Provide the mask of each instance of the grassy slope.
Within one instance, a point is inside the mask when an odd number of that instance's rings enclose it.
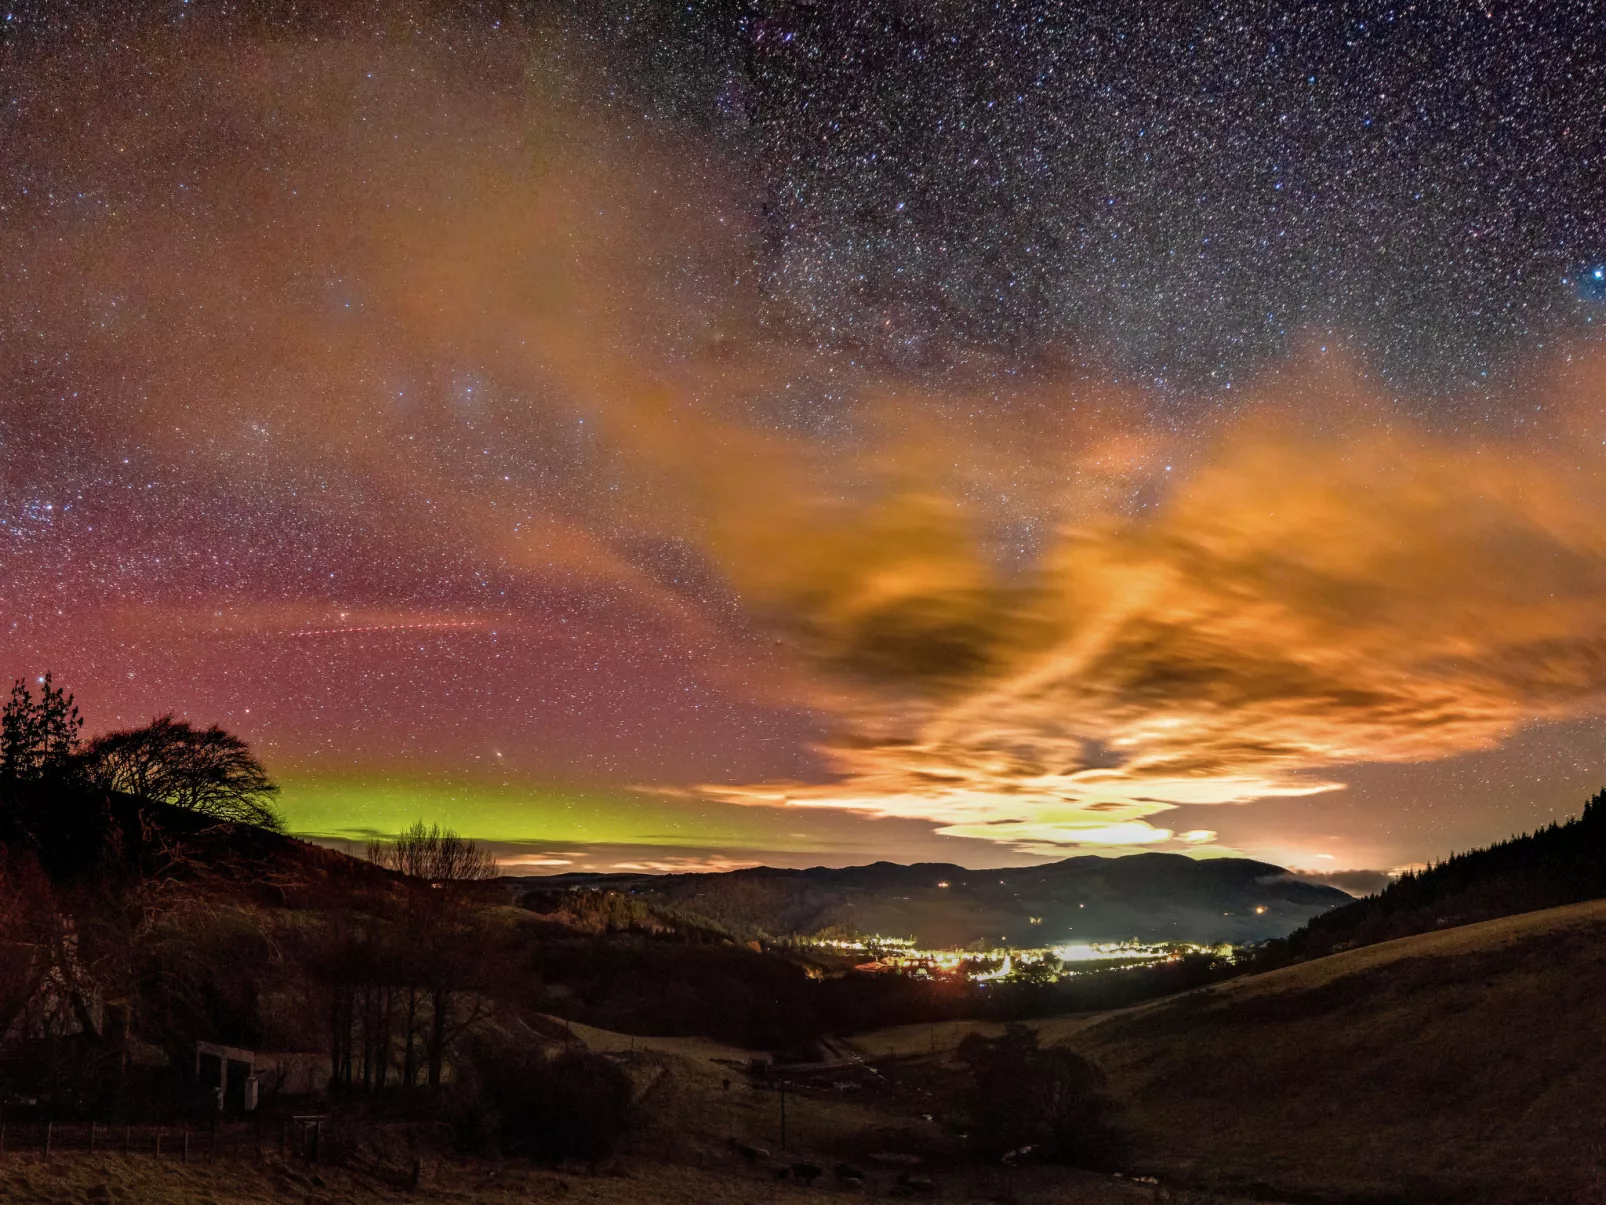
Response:
[[[925,1160],[916,1175],[928,1175],[937,1183],[939,1199],[994,1199],[1007,1188],[1022,1205],[1146,1205],[1157,1200],[1233,1205],[1237,1198],[1165,1192],[1129,1180],[1059,1168],[1029,1168],[1006,1181],[997,1169],[966,1167],[959,1140],[919,1114],[921,1109],[933,1106],[816,1092],[788,1095],[789,1155],[779,1152],[779,1102],[774,1091],[751,1088],[731,1064],[746,1063],[752,1053],[698,1038],[635,1038],[576,1024],[571,1031],[591,1049],[603,1052],[630,1051],[661,1070],[640,1102],[641,1126],[632,1138],[629,1164],[646,1187],[657,1175],[685,1178],[691,1166],[717,1194],[710,1199],[768,1201],[838,1198],[846,1194],[885,1196],[895,1175],[869,1157],[878,1152],[918,1154]],[[730,1138],[771,1151],[770,1167],[800,1158],[828,1168],[843,1160],[871,1173],[866,1189],[846,1189],[827,1176],[811,1189],[775,1181],[765,1166],[749,1167],[730,1150]],[[618,1201],[658,1199],[654,1195],[617,1197]]]
[[[823,1094],[788,1096],[789,1154],[778,1151],[778,1098],[774,1092],[750,1087],[729,1063],[746,1061],[751,1053],[696,1038],[635,1038],[574,1024],[573,1038],[600,1052],[635,1052],[628,1062],[644,1091],[638,1103],[640,1120],[624,1154],[601,1170],[539,1168],[517,1161],[427,1159],[419,1190],[410,1193],[373,1176],[337,1168],[285,1165],[272,1154],[261,1164],[156,1162],[147,1156],[59,1154],[46,1166],[35,1152],[0,1155],[0,1202],[59,1205],[69,1201],[104,1201],[121,1205],[262,1205],[268,1202],[345,1203],[395,1201],[495,1205],[548,1200],[587,1205],[762,1205],[886,1197],[898,1171],[866,1158],[874,1152],[920,1153],[925,1160],[915,1173],[935,1180],[938,1200],[999,1199],[1007,1188],[1018,1205],[1149,1205],[1162,1200],[1179,1205],[1248,1205],[1224,1196],[1175,1193],[1126,1179],[1056,1168],[1031,1168],[1005,1179],[1000,1169],[967,1167],[956,1161],[957,1142],[911,1109]],[[845,1185],[828,1173],[812,1187],[775,1179],[774,1169],[804,1159],[827,1168],[848,1159],[872,1176],[864,1189]],[[775,1152],[751,1165],[730,1147],[731,1138]]]
[[[47,1167],[31,1156],[0,1159],[0,1199],[11,1205],[63,1205],[80,1202],[139,1205],[358,1205],[376,1201],[429,1205],[526,1205],[530,1202],[562,1202],[566,1205],[798,1205],[888,1197],[885,1184],[871,1190],[838,1187],[827,1178],[812,1188],[776,1180],[766,1172],[742,1167],[698,1167],[634,1159],[597,1173],[533,1167],[519,1162],[472,1161],[436,1168],[416,1192],[394,1188],[365,1176],[336,1169],[281,1168],[275,1161],[262,1166],[196,1167],[141,1158],[56,1159]],[[1171,1192],[1128,1181],[1041,1169],[1012,1179],[1013,1205],[1206,1205],[1250,1205],[1232,1197]],[[923,1200],[1002,1200],[1003,1181],[974,1184],[939,1176],[939,1191]],[[314,1171],[323,1184],[310,1182]]]
[[[1127,1108],[1136,1161],[1164,1175],[1235,1185],[1260,1184],[1335,1199],[1514,1201],[1606,1200],[1606,901],[1594,901],[1391,941],[1125,1010],[1064,1030],[1066,1040],[1101,1063]]]

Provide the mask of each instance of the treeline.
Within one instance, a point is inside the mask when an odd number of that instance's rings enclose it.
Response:
[[[83,720],[72,696],[46,673],[37,696],[26,683],[16,681],[0,714],[0,841],[11,855],[31,855],[57,880],[92,875],[113,878],[150,871],[144,860],[153,854],[133,803],[176,809],[203,827],[210,823],[235,824],[278,834],[284,825],[272,803],[277,789],[244,740],[216,725],[201,729],[168,713],[141,727],[108,732],[86,743],[81,739]]]
[[[1590,799],[1578,817],[1480,849],[1458,854],[1425,870],[1406,872],[1379,893],[1320,915],[1284,939],[1267,943],[1252,961],[1254,970],[1441,928],[1606,897],[1606,790]]]
[[[81,740],[83,720],[72,695],[54,684],[49,673],[41,678],[38,698],[25,682],[16,682],[0,715],[0,799],[46,788],[57,792],[90,790],[117,793],[180,807],[200,815],[282,831],[283,824],[271,801],[277,789],[244,740],[216,725],[200,730],[168,713],[139,728],[108,732],[85,744]]]

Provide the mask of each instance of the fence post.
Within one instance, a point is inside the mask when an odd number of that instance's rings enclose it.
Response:
[[[131,1154],[131,1123],[125,1122],[125,1138],[123,1148],[125,1159]]]
[[[161,1147],[164,1130],[159,1125],[155,1138],[155,1157],[159,1160],[161,1156]]]
[[[47,1121],[47,1125],[43,1157],[47,1163],[49,1160],[51,1151],[53,1132],[53,1121]]]
[[[190,1129],[186,1125],[183,1136],[183,1148],[182,1161],[186,1163],[189,1161],[190,1133]]]
[[[96,1124],[93,1120],[90,1122],[89,1135],[89,1151],[92,1155],[95,1150]]]

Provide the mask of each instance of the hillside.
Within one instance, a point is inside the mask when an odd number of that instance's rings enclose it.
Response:
[[[380,884],[395,878],[388,872],[334,850],[250,824],[220,820],[179,807],[118,792],[79,788],[24,791],[0,809],[0,858],[26,852],[57,882],[125,887],[139,881],[179,882],[210,895],[229,894],[282,905],[287,890],[312,889],[332,881]]]
[[[1101,1065],[1126,1108],[1132,1162],[1168,1178],[1243,1188],[1258,1185],[1319,1200],[1427,1201],[1598,1201],[1606,1175],[1600,1118],[1606,1114],[1606,1050],[1597,1039],[1606,1024],[1606,902],[1590,902],[1390,941],[1087,1020],[1046,1022],[1047,1036],[1061,1036]]]
[[[750,1052],[695,1038],[643,1038],[574,1024],[571,1042],[626,1070],[634,1086],[634,1123],[617,1152],[602,1162],[545,1166],[516,1158],[466,1157],[414,1127],[384,1120],[367,1126],[367,1139],[350,1159],[313,1164],[268,1144],[260,1154],[214,1159],[208,1143],[197,1136],[192,1157],[88,1152],[81,1131],[64,1127],[48,1164],[36,1149],[18,1150],[15,1125],[0,1170],[0,1199],[31,1205],[58,1205],[65,1201],[137,1202],[141,1205],[263,1205],[268,1202],[435,1202],[459,1205],[525,1205],[533,1201],[591,1205],[765,1205],[863,1199],[1005,1200],[1024,1205],[1250,1205],[1246,1198],[1178,1189],[1108,1173],[1037,1164],[1010,1170],[969,1160],[959,1136],[927,1115],[934,1106],[917,1082],[905,1082],[895,1061],[878,1067],[840,1067],[812,1079],[804,1074],[788,1083],[786,1145],[782,1150],[780,1094],[768,1079],[742,1074]],[[815,1172],[801,1182],[793,1170],[800,1165]]]
[[[1457,925],[1606,897],[1606,791],[1590,799],[1578,817],[1480,849],[1459,854],[1424,870],[1405,874],[1377,895],[1351,902],[1316,917],[1263,952],[1260,963],[1267,966]]]
[[[565,875],[521,880],[533,892],[588,885],[622,891],[706,917],[742,936],[773,936],[838,931],[914,938],[920,946],[950,948],[976,944],[1030,946],[1052,943],[1136,940],[1245,944],[1280,936],[1352,898],[1339,890],[1302,880],[1271,864],[1233,858],[1200,860],[1172,854],[1149,853],[1115,858],[1083,856],[1041,866],[980,871],[940,862],[907,866],[884,862],[858,867],[791,870],[762,867],[716,874],[668,875]]]

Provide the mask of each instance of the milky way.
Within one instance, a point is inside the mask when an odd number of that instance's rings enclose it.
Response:
[[[1156,403],[1186,404],[1176,394],[1222,392],[1311,333],[1351,337],[1391,392],[1481,385],[1580,321],[1576,291],[1564,285],[1605,256],[1600,198],[1606,182],[1601,7],[1589,4],[1367,4],[963,5],[820,5],[620,6],[575,25],[629,64],[646,113],[706,128],[754,170],[764,224],[764,252],[755,265],[780,321],[909,367],[946,368],[961,348],[1005,365],[1087,357],[1144,381]]]
[[[1088,849],[1242,850],[1315,870],[1421,861],[1570,809],[1598,785],[1606,590],[1606,379],[1594,342],[1605,248],[1600,12],[1591,6],[1188,8],[1135,16],[1057,6],[619,5],[262,11],[195,4],[149,13],[19,6],[5,23],[0,161],[1,669],[68,680],[97,729],[174,711],[238,729],[264,752],[299,830],[354,835],[442,818],[537,868],[935,857],[994,864]]]

